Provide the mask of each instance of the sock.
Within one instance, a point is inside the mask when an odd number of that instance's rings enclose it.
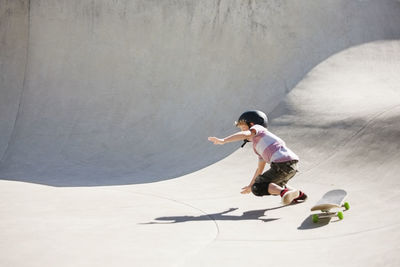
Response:
[[[280,195],[282,198],[284,194],[288,191],[289,191],[288,188],[283,189],[280,193]]]

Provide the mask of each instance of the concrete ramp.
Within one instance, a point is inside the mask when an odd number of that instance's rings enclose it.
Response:
[[[400,201],[400,40],[400,1],[309,1],[210,1],[0,1],[0,156],[0,265],[5,267],[56,266],[267,266],[400,266],[400,216],[397,212]],[[209,135],[224,136],[234,132],[233,122],[242,111],[251,108],[263,109],[271,118],[270,130],[280,136],[300,157],[300,173],[293,178],[291,185],[305,191],[310,196],[306,203],[282,207],[279,197],[258,197],[240,194],[240,189],[249,183],[258,162],[250,145],[238,150],[239,143],[228,146],[214,146],[206,140]],[[309,210],[325,192],[338,188],[347,190],[351,209],[345,212],[343,221],[332,220],[312,224]]]
[[[55,1],[51,0],[3,1],[1,2],[2,22],[2,80],[1,89],[0,178],[58,186],[85,186],[147,183],[177,177],[203,168],[225,157],[238,148],[234,144],[216,150],[204,141],[209,134],[226,135],[231,131],[233,122],[243,110],[256,108],[270,113],[290,90],[300,81],[309,70],[332,54],[357,44],[384,39],[397,39],[400,35],[399,1],[334,1],[306,3],[287,1],[164,1],[160,3],[150,1]]]

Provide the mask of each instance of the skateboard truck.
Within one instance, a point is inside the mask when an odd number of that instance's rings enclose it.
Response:
[[[343,220],[344,218],[344,216],[343,211],[331,212],[329,211],[331,210],[321,210],[321,213],[315,214],[312,215],[312,219],[313,223],[318,223],[320,219],[326,218],[330,218],[335,217],[337,216],[339,220]],[[345,211],[350,209],[350,206],[348,202],[345,202],[342,206],[345,210]]]

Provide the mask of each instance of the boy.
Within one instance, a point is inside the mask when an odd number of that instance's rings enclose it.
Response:
[[[308,198],[306,194],[294,188],[287,186],[287,182],[297,173],[297,163],[299,159],[297,155],[287,147],[284,141],[269,131],[267,129],[267,116],[261,111],[254,110],[243,113],[239,118],[235,125],[241,129],[241,131],[222,139],[215,137],[210,137],[207,139],[217,145],[222,145],[226,143],[244,140],[243,146],[247,142],[252,142],[254,152],[259,156],[258,167],[249,185],[242,188],[242,194],[247,194],[251,192],[256,196],[273,195],[280,195],[282,199],[282,203],[286,205],[305,201]],[[266,163],[269,163],[271,168],[263,173]]]

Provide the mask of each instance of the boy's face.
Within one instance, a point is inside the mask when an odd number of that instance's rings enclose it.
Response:
[[[239,124],[238,126],[241,130],[242,131],[248,131],[249,129],[248,125],[246,124]]]

